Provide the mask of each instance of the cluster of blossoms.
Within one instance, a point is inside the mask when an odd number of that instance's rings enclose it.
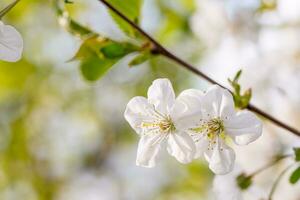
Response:
[[[23,41],[22,37],[18,31],[13,27],[9,25],[5,25],[1,20],[0,23],[0,60],[2,60],[10,62],[14,62],[18,61],[21,57],[23,49]]]
[[[209,163],[209,168],[216,174],[226,174],[233,170],[235,155],[234,150],[226,144],[232,140],[236,145],[246,145],[256,140],[262,133],[262,122],[250,111],[235,111],[233,98],[230,92],[216,85],[213,86],[205,92],[194,89],[190,89],[183,91],[176,99],[171,82],[167,79],[158,79],[153,82],[148,91],[148,99],[144,97],[135,97],[130,100],[125,111],[124,116],[134,130],[140,135],[140,139],[137,152],[136,165],[146,167],[154,167],[156,163],[158,153],[162,147],[166,147],[169,154],[173,156],[180,162],[186,164],[193,160],[203,156]]]

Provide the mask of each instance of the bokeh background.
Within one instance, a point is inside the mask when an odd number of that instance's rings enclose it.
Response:
[[[128,63],[134,55],[130,55],[120,61],[100,80],[92,83],[84,80],[76,61],[67,62],[74,56],[82,41],[61,27],[53,5],[53,0],[27,0],[19,3],[3,20],[6,24],[13,24],[24,36],[25,46],[23,59],[17,63],[8,63],[0,61],[0,200],[167,200],[185,200],[214,199],[213,184],[213,175],[209,170],[205,161],[199,160],[187,165],[180,164],[169,156],[162,154],[158,166],[152,169],[146,169],[135,166],[135,160],[138,137],[125,121],[123,115],[125,107],[130,98],[139,95],[146,95],[148,87],[155,78],[166,77],[171,80],[177,93],[187,88],[207,89],[208,84],[204,81],[164,58],[158,57],[137,67],[129,68]],[[243,69],[241,81],[243,89],[253,88],[252,103],[300,130],[300,1],[294,0],[144,0],[141,26],[177,55],[193,64],[215,79],[228,86],[227,78],[233,77],[239,69]],[[267,163],[277,154],[291,152],[292,147],[300,145],[300,139],[284,131],[265,121],[263,135],[260,139],[246,147],[234,147],[237,153],[237,169],[250,173]],[[66,7],[73,19],[100,34],[116,40],[128,40],[127,36],[116,25],[104,7],[96,0],[76,0]],[[245,199],[257,200],[265,199],[277,175],[291,160],[287,160],[255,177],[255,184],[250,190],[243,193]],[[286,174],[274,196],[274,200],[300,200],[300,184],[290,185]],[[1,0],[0,7],[3,7],[12,1]]]

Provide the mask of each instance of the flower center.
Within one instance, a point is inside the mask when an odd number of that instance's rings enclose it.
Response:
[[[169,116],[168,116],[163,120],[161,120],[158,124],[158,126],[161,132],[171,132],[175,130],[175,128],[174,124]]]
[[[223,121],[219,118],[215,118],[213,119],[212,119],[206,123],[206,127],[207,137],[211,139],[212,139],[216,136],[219,136],[224,133],[224,128]]]
[[[144,121],[142,122],[140,126],[142,128],[143,128],[146,133],[150,132],[155,133],[171,133],[176,130],[175,126],[170,116],[165,114],[163,114],[156,110],[153,105],[153,109],[148,109],[148,115],[154,120]]]
[[[225,139],[224,126],[223,121],[219,118],[212,118],[214,119],[204,120],[200,120],[200,124],[198,127],[190,129],[195,133],[200,133],[207,137],[207,138],[210,142],[211,143],[215,143],[217,138],[218,137],[222,137],[220,138]]]

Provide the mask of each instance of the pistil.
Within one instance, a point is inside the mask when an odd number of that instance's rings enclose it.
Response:
[[[170,116],[167,115],[167,116],[160,113],[157,112],[159,111],[155,111],[155,115],[151,115],[154,116],[155,116],[156,119],[154,121],[146,122],[142,122],[141,124],[141,128],[151,130],[156,133],[172,133],[176,129],[174,124]]]
[[[202,120],[201,119],[200,124],[198,127],[190,129],[196,134],[202,134],[204,135],[202,136],[207,138],[209,142],[208,149],[213,149],[213,147],[216,143],[218,138],[225,139],[226,136],[224,132],[224,126],[223,121],[219,118],[215,118],[207,120]],[[198,142],[197,140],[196,142]]]

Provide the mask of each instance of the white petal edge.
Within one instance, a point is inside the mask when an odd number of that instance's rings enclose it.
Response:
[[[182,92],[176,99],[175,104],[170,114],[175,124],[176,128],[180,129],[184,129],[186,130],[190,128],[195,127],[200,120],[202,116],[201,101],[203,95],[202,91],[194,89],[190,89]]]
[[[206,92],[204,96],[202,101],[203,107],[208,118],[217,117],[225,118],[229,116],[231,116],[235,114],[234,102],[232,96],[228,90],[224,89],[217,85],[212,85]]]
[[[153,110],[153,106],[151,106],[146,98],[137,96],[131,99],[128,103],[125,110],[124,115],[125,118],[133,129],[139,134],[142,134],[143,132],[142,128],[141,127],[141,123],[144,121],[148,121],[153,119],[153,117],[151,117],[151,110]]]
[[[195,156],[194,154],[194,159],[197,159],[204,156],[204,154],[207,150],[208,148],[209,142],[206,135],[203,135],[199,133],[198,134],[194,134],[194,136],[192,136],[193,139],[195,143],[196,151]]]
[[[262,134],[262,128],[263,126],[261,121],[256,115],[249,111],[244,110],[246,111],[241,111],[239,112],[234,116],[224,121],[224,126],[226,134],[227,134],[233,138],[234,142],[238,145],[246,145],[258,139]]]
[[[212,150],[209,150],[205,152],[205,157],[206,159],[209,163],[209,167],[215,174],[222,175],[226,174],[232,171],[234,166],[235,158],[235,154],[232,148],[228,147],[222,140],[218,138]]]
[[[3,24],[0,20],[0,60],[2,60],[10,62],[15,62],[21,59],[23,48],[23,40],[21,35],[13,26]]]
[[[175,102],[175,95],[171,82],[167,79],[156,79],[149,88],[148,91],[148,101],[155,106],[155,109],[163,114],[169,114],[169,113],[173,106]]]
[[[173,156],[181,163],[186,164],[190,162],[194,159],[195,151],[195,145],[191,137],[186,133],[180,133],[176,132],[169,135],[167,142],[167,150],[169,154]]]
[[[156,164],[156,159],[160,149],[160,145],[163,140],[163,135],[159,134],[148,134],[150,135],[145,135],[141,137],[138,146],[136,162],[136,165],[139,166],[150,168],[154,167]]]
[[[179,98],[183,96],[186,97],[186,96],[188,97],[192,97],[196,98],[200,101],[201,101],[204,95],[204,94],[201,90],[195,89],[189,89],[182,91],[178,97]]]

